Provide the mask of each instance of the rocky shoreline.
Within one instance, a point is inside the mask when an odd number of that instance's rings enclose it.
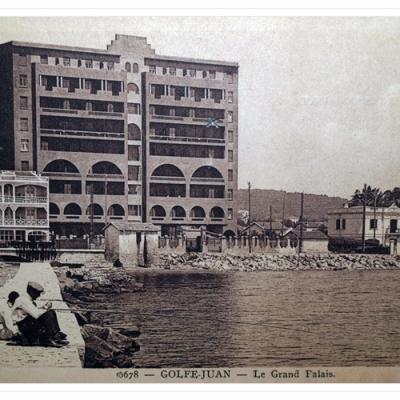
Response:
[[[102,314],[114,312],[108,309],[110,302],[110,296],[128,292],[142,290],[142,286],[128,273],[122,268],[117,268],[98,257],[90,260],[86,260],[84,266],[78,266],[74,263],[56,261],[52,263],[59,279],[63,298],[75,314],[81,329],[81,333],[85,343],[85,353],[84,368],[130,368],[135,367],[133,354],[140,350],[140,345],[137,339],[141,334],[140,329],[136,326],[118,329],[102,326]]]
[[[400,270],[400,256],[396,257],[385,255],[359,254],[338,254],[330,253],[291,255],[275,254],[253,254],[242,256],[242,255],[189,253],[190,254],[172,255],[161,255],[158,269],[179,271],[194,270],[200,270],[214,272],[245,272],[268,271],[296,271],[319,270],[323,271],[356,270]]]

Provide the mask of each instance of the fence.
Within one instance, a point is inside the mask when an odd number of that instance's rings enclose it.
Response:
[[[253,253],[268,253],[295,254],[298,250],[298,240],[294,239],[270,239],[266,237],[250,237],[243,236],[241,237],[220,237],[216,238],[212,237],[207,237],[202,244],[202,249],[203,253],[226,253],[238,255]],[[179,254],[187,252],[187,244],[190,241],[183,237],[171,238],[167,236],[159,237],[159,251],[166,254],[171,253]]]

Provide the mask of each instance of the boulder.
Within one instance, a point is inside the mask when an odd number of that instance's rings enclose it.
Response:
[[[89,321],[88,319],[83,313],[79,312],[75,311],[77,312],[74,312],[76,319],[79,325],[79,326],[83,326],[89,323]]]
[[[105,339],[107,342],[109,344],[120,351],[123,352],[127,351],[132,348],[133,344],[133,339],[127,336],[121,334],[117,332],[111,328],[106,328],[107,330],[107,335]]]
[[[110,368],[114,367],[113,360],[122,353],[104,340],[98,337],[93,335],[86,338],[85,341],[86,344],[85,349],[85,368]]]
[[[134,326],[133,326],[129,328],[124,328],[119,330],[119,333],[125,336],[127,336],[133,338],[140,336],[141,333],[139,328]]]
[[[104,328],[100,326],[92,324],[86,324],[81,330],[82,335],[85,340],[85,341],[89,338],[93,336],[96,336],[104,340],[106,340],[108,336],[108,328]]]
[[[124,354],[120,354],[113,357],[112,362],[116,367],[121,368],[131,368],[133,367],[133,363],[131,358],[128,356]]]

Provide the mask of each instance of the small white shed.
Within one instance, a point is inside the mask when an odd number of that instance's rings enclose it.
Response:
[[[112,262],[119,260],[125,268],[131,268],[139,266],[145,267],[149,267],[158,263],[159,259],[158,242],[161,228],[150,223],[135,223],[113,222],[107,225],[104,229],[105,237],[105,259]]]

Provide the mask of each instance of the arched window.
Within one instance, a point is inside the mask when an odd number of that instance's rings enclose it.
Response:
[[[125,214],[125,212],[122,206],[118,204],[114,204],[110,206],[107,213],[108,216],[124,216]]]
[[[170,216],[173,218],[177,218],[181,219],[186,217],[186,213],[183,207],[179,206],[176,206],[171,209],[171,211]]]
[[[222,174],[214,167],[210,166],[203,166],[198,169],[193,173],[192,178],[223,178]]]
[[[141,133],[140,128],[135,124],[131,123],[129,124],[128,125],[128,140],[141,140]]]
[[[79,173],[78,169],[74,164],[69,161],[65,160],[55,160],[46,165],[46,166],[43,171],[46,172],[50,172],[69,173]]]
[[[132,83],[128,83],[127,88],[128,92],[132,92],[136,94],[139,94],[139,88],[136,84],[131,82]]]
[[[131,70],[131,64],[128,62],[125,63],[125,68],[126,72],[129,72],[130,74]]]
[[[13,212],[11,208],[9,207],[7,207],[4,213],[4,217],[6,222],[10,222],[13,218]]]
[[[165,209],[162,206],[156,205],[157,206],[153,206],[150,211],[150,216],[153,217],[165,217],[166,215]]]
[[[175,177],[184,177],[184,175],[181,170],[177,167],[173,165],[169,164],[163,164],[155,169],[151,175],[155,177],[159,176],[166,177],[164,176]]]
[[[64,215],[81,215],[82,213],[81,209],[79,205],[75,203],[70,203],[64,207]]]
[[[49,203],[49,209],[50,215],[60,215],[60,210],[58,206],[54,203]]]
[[[190,212],[190,217],[192,218],[201,219],[205,218],[206,215],[204,210],[202,207],[196,206],[195,207],[194,206]]]
[[[99,204],[95,203],[89,205],[86,210],[86,215],[92,215],[92,208],[93,210],[93,215],[98,216],[104,215],[103,209]]]
[[[114,164],[110,162],[106,161],[95,163],[89,171],[89,174],[103,174],[118,175],[122,175],[122,173],[120,169]]]
[[[223,209],[220,207],[213,207],[210,212],[210,217],[213,218],[220,219],[224,218],[225,214]]]
[[[139,73],[139,67],[137,63],[133,63],[132,66],[132,73]]]

